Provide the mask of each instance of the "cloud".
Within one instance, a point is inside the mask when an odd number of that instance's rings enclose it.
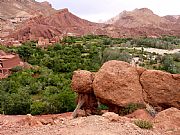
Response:
[[[152,10],[157,14],[162,16],[165,15],[180,15],[179,4],[180,6],[180,0],[46,0],[48,1],[52,4],[54,8],[58,9],[67,8],[72,12],[81,17],[85,19],[87,19],[91,21],[106,20],[118,14],[124,10],[128,10],[128,11],[132,10],[136,8],[144,8],[144,7],[148,8]],[[36,0],[39,1],[44,1],[42,0]]]

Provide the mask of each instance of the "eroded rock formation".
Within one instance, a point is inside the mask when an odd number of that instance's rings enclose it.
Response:
[[[135,68],[134,68],[129,64],[125,62],[119,61],[109,61],[104,64],[96,74],[93,83],[93,88],[96,96],[102,100],[104,104],[112,104],[120,106],[125,106],[129,103],[141,103],[143,102],[142,97],[142,88],[140,83],[139,82],[139,78],[138,73]]]
[[[94,78],[92,73],[88,71],[82,70],[77,70],[79,71],[74,71],[72,81],[72,88],[75,92],[80,93],[93,93],[93,88],[92,86]]]
[[[77,102],[77,106],[73,113],[73,116],[74,118],[78,116],[77,112],[79,108],[80,109],[83,109],[85,111],[85,115],[96,114],[98,105],[98,102],[93,90],[92,84],[93,84],[94,77],[94,73],[92,73],[88,71],[83,70],[74,71],[74,72],[72,80],[72,84],[71,85],[73,90],[78,93]]]
[[[157,113],[151,107],[151,106],[159,108],[163,110],[171,107],[180,108],[180,74],[172,74],[160,71],[150,70],[138,67],[133,67],[129,64],[125,62],[113,60],[105,63],[95,75],[94,78],[92,73],[88,71],[75,71],[72,82],[72,86],[73,90],[82,96],[81,99],[83,99],[82,93],[86,95],[84,97],[92,96],[88,93],[93,93],[93,97],[96,97],[100,103],[102,103],[108,106],[110,111],[118,113],[121,108],[126,106],[131,103],[145,104],[146,108],[153,117]],[[83,102],[84,106],[90,106],[91,102],[86,100],[87,102]],[[95,102],[97,101],[93,100]]]

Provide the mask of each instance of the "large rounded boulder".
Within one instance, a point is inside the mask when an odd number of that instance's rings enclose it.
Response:
[[[99,98],[100,102],[101,102],[108,105],[109,104],[111,104],[119,106],[125,106],[130,103],[143,103],[142,92],[142,88],[140,83],[139,82],[139,76],[137,71],[136,68],[134,68],[128,63],[120,61],[112,60],[113,61],[106,62],[100,69],[96,74],[93,83],[93,87],[95,95]]]
[[[85,70],[77,70],[76,72],[75,70],[73,74],[71,86],[74,91],[78,93],[93,93],[93,90],[92,85],[94,76],[93,73],[90,72]]]
[[[146,101],[154,106],[160,106],[164,108],[165,109],[171,107],[173,107],[180,108],[180,74],[178,74],[174,75],[169,73],[156,70],[145,70],[147,71],[143,72],[140,78],[140,81],[147,96],[145,97],[144,97]]]

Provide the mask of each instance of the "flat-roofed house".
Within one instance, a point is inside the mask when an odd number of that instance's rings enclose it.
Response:
[[[0,79],[8,77],[10,74],[10,69],[12,69],[12,68],[17,66],[20,65],[21,60],[20,59],[18,55],[8,54],[7,54],[2,51],[0,51]]]

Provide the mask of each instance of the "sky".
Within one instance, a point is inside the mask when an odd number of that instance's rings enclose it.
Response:
[[[134,10],[136,8],[147,8],[151,9],[154,13],[160,15],[160,16],[169,15],[180,15],[180,0],[46,0],[47,1],[52,4],[52,6],[56,9],[68,8],[70,12],[84,19],[86,19],[90,21],[97,22],[101,21],[105,21],[117,15],[121,12],[125,10],[128,11]],[[41,2],[45,0],[43,0],[35,0]]]

